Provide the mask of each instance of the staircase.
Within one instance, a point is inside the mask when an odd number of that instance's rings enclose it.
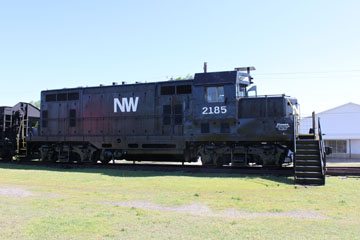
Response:
[[[316,116],[314,111],[311,118],[312,122],[312,128],[309,129],[309,134],[299,134],[298,123],[296,120],[297,116],[294,117],[294,157],[293,161],[294,165],[294,178],[295,184],[312,185],[325,185],[326,173],[326,151],[323,139],[322,137],[323,135],[321,128],[320,118],[317,118],[317,127],[316,124]]]
[[[300,135],[296,143],[296,151],[294,165],[294,175],[296,184],[311,185],[325,185],[325,174],[323,170],[322,155],[320,148],[320,140],[312,139],[305,135]]]

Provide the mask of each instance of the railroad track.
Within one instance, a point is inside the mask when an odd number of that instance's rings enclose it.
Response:
[[[146,163],[138,163],[134,164],[130,163],[121,163],[99,164],[84,163],[80,164],[76,163],[60,163],[42,162],[33,161],[29,162],[21,162],[21,164],[29,166],[38,166],[59,169],[96,169],[103,170],[108,169],[132,171],[142,171],[165,172],[195,173],[212,174],[244,174],[263,175],[286,176],[294,176],[293,167],[286,167],[273,169],[258,167],[229,167],[225,166],[221,168],[209,167],[204,167],[200,165],[188,165],[168,164]],[[326,175],[333,176],[360,176],[360,167],[327,167]]]
[[[233,167],[225,166],[221,168],[211,167],[204,167],[200,165],[188,165],[170,164],[148,163],[138,163],[134,164],[130,163],[112,163],[106,164],[80,163],[82,164],[74,163],[59,163],[31,161],[21,162],[21,165],[51,168],[54,169],[91,169],[108,170],[112,170],[139,171],[167,172],[191,173],[214,174],[248,174],[263,175],[286,176],[293,176],[293,167],[284,167],[279,169],[273,169],[258,167]]]
[[[326,175],[335,176],[360,176],[360,167],[327,167],[327,170]]]

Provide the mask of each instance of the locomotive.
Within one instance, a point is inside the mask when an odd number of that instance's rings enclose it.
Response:
[[[287,156],[294,150],[297,125],[297,99],[284,95],[272,95],[258,96],[250,74],[254,67],[237,68],[232,71],[196,73],[193,79],[183,80],[173,80],[147,83],[121,84],[114,83],[110,86],[84,87],[41,91],[41,113],[37,124],[30,124],[25,120],[17,126],[17,152],[24,159],[38,158],[42,161],[75,162],[98,162],[107,163],[112,160],[121,159],[132,161],[156,161],[195,162],[200,159],[204,166],[242,166],[261,165],[267,167],[280,166],[286,161],[292,161]]]

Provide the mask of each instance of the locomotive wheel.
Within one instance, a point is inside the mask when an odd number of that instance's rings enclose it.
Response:
[[[53,153],[50,157],[49,161],[53,162],[57,162],[58,160],[58,153],[57,152],[53,152]]]
[[[13,157],[11,154],[5,154],[7,155],[3,155],[2,159],[4,162],[8,162],[12,161]]]
[[[71,151],[70,156],[69,162],[72,163],[76,162],[77,163],[82,163],[80,155],[74,152],[72,152]]]
[[[217,169],[218,168],[222,168],[224,164],[224,160],[223,157],[220,156],[215,159]]]
[[[103,164],[108,164],[111,160],[101,160],[99,161]]]
[[[222,168],[224,164],[224,160],[222,156],[219,156],[215,154],[214,153],[211,157],[211,161],[206,161],[202,162],[202,165],[205,167],[210,168],[214,168],[214,167],[218,168]]]
[[[96,150],[91,156],[91,162],[94,164],[96,164],[100,158],[100,156],[101,152],[98,150]]]
[[[2,161],[7,162],[8,162],[12,161],[13,157],[13,156],[9,150],[7,149],[6,148],[3,152],[1,158],[2,156]]]
[[[211,168],[215,166],[213,160],[211,156],[203,154],[202,156],[201,154],[201,158],[202,166],[209,168]]]

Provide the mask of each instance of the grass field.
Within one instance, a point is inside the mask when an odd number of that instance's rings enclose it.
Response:
[[[333,177],[327,178],[326,186],[314,187],[295,186],[291,177],[228,175],[197,174],[156,172],[126,171],[99,169],[54,169],[17,164],[15,165],[0,163],[0,239],[360,239],[360,178],[343,178]]]

